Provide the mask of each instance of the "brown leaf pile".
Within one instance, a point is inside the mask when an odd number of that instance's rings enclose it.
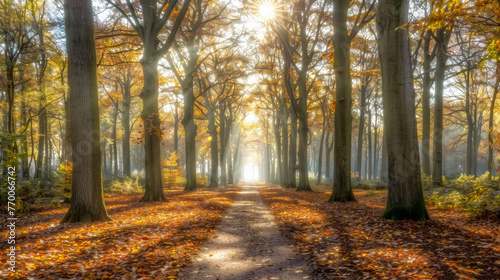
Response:
[[[295,241],[298,251],[309,255],[321,265],[318,274],[327,275],[327,279],[500,279],[500,222],[496,220],[482,219],[471,219],[461,212],[450,210],[444,211],[428,208],[432,220],[425,223],[412,221],[390,221],[381,219],[387,195],[386,191],[367,192],[360,190],[354,192],[359,203],[327,203],[330,193],[326,191],[310,193],[275,187],[262,187],[259,191],[277,219],[281,230]]]
[[[82,224],[59,224],[68,207],[36,213],[18,214],[17,236],[16,241],[17,252],[16,274],[6,274],[8,265],[6,261],[8,245],[6,241],[8,234],[4,227],[2,233],[0,263],[1,272],[0,277],[40,279],[59,279],[63,278],[82,279],[155,279],[159,278],[176,279],[180,268],[188,264],[191,256],[207,238],[237,194],[237,188],[226,188],[216,191],[204,191],[192,192],[170,191],[165,194],[169,202],[153,203],[139,203],[140,195],[130,195],[116,194],[106,195],[106,204],[108,212],[115,221],[102,223]]]

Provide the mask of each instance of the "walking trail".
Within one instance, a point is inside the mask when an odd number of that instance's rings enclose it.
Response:
[[[262,200],[256,186],[245,185],[221,222],[216,228],[216,231],[212,237],[193,259],[193,263],[179,274],[179,279],[220,279],[224,280],[269,279],[297,280],[302,279],[318,279],[314,274],[310,261],[304,256],[300,255],[293,251],[293,242],[281,235],[277,228],[274,218]]]

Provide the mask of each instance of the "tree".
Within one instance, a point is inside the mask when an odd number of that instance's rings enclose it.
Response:
[[[32,48],[35,35],[29,31],[29,23],[28,14],[29,6],[27,1],[1,1],[0,6],[0,36],[3,53],[3,62],[5,66],[5,95],[7,103],[7,111],[4,116],[5,138],[0,137],[1,143],[7,155],[13,155],[12,160],[17,158],[16,128],[15,113],[16,86],[20,84],[15,77],[16,69],[19,68],[21,57],[25,54]],[[2,161],[6,161],[7,158],[2,150]]]
[[[334,181],[332,190],[332,194],[329,201],[356,201],[351,186],[351,161],[352,105],[351,97],[352,87],[350,60],[350,47],[352,39],[356,36],[360,29],[370,22],[374,16],[371,12],[374,6],[374,0],[370,6],[365,8],[365,1],[363,1],[359,7],[359,13],[355,20],[354,26],[349,34],[347,27],[347,14],[350,4],[350,0],[334,0],[334,11],[333,18],[334,36],[333,40],[334,58],[334,65],[336,81],[335,126],[334,161]],[[364,7],[365,13],[361,14]]]
[[[65,7],[66,46],[68,55],[68,80],[70,92],[71,122],[71,140],[73,155],[72,195],[69,209],[61,223],[107,221],[111,220],[107,213],[104,202],[102,184],[99,115],[95,48],[94,27],[92,4],[90,0],[65,0]]]
[[[297,185],[297,191],[313,191],[310,187],[308,176],[308,139],[309,135],[308,116],[308,98],[310,87],[309,78],[312,68],[316,67],[315,58],[318,53],[316,48],[320,39],[321,32],[320,31],[323,26],[326,19],[325,13],[326,1],[322,2],[314,0],[299,0],[293,7],[291,17],[295,18],[292,23],[297,26],[292,26],[293,32],[289,32],[279,23],[276,31],[279,36],[283,51],[283,55],[285,63],[285,70],[288,66],[296,72],[297,77],[296,81],[298,98],[289,94],[290,103],[293,107],[293,111],[291,121],[292,126],[291,130],[292,136],[295,132],[294,129],[295,113],[298,121],[298,134],[299,138],[298,149],[298,161],[299,181]],[[290,144],[290,149],[294,149],[294,144]],[[289,89],[286,93],[290,94]]]
[[[159,60],[167,53],[174,42],[176,34],[180,27],[189,7],[190,0],[184,0],[180,9],[176,9],[178,0],[166,0],[159,2],[155,0],[141,0],[139,5],[134,4],[129,0],[124,4],[120,1],[105,0],[109,3],[123,15],[128,22],[134,29],[141,39],[143,46],[143,53],[141,61],[144,82],[142,91],[140,96],[143,101],[143,106],[141,117],[144,123],[145,177],[145,193],[140,202],[165,201],[166,199],[163,193],[161,173],[160,143],[162,135],[158,101],[159,94],[158,65]],[[175,19],[172,24],[168,36],[162,32],[167,23],[175,17]],[[161,45],[162,38],[166,38]]]
[[[489,174],[488,175],[491,181],[491,174],[493,170],[494,166],[493,159],[493,148],[494,144],[493,137],[493,129],[495,106],[496,101],[498,93],[500,90],[500,52],[497,52],[496,57],[496,63],[495,84],[493,90],[493,94],[490,107],[489,119],[488,132],[488,170]]]
[[[379,48],[382,76],[382,89],[384,120],[384,130],[386,134],[388,161],[388,199],[383,218],[397,220],[405,219],[424,220],[430,219],[424,202],[420,173],[420,164],[419,160],[415,111],[415,96],[413,84],[408,36],[408,31],[400,28],[407,22],[408,16],[409,0],[381,0],[378,5],[376,20],[377,31],[379,39]]]
[[[204,57],[200,58],[200,54],[206,44],[213,45],[205,41],[212,42],[215,40],[203,40],[208,35],[214,35],[212,30],[215,24],[224,24],[225,22],[221,20],[221,16],[226,9],[227,6],[220,7],[216,2],[210,1],[196,0],[196,4],[193,5],[186,17],[187,23],[181,28],[180,39],[175,42],[174,47],[177,58],[182,66],[176,67],[172,58],[168,57],[170,67],[182,89],[184,114],[181,122],[184,128],[185,134],[186,166],[186,185],[185,190],[195,191],[197,187],[196,182],[196,143],[197,127],[194,120],[195,118],[194,114],[197,98],[194,91],[194,80],[200,64]]]

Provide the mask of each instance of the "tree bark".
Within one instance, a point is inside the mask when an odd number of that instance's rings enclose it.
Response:
[[[298,120],[299,124],[298,129],[299,140],[298,151],[298,162],[299,180],[297,188],[297,191],[312,191],[309,183],[308,174],[308,134],[309,134],[307,110],[307,89],[306,87],[307,77],[305,69],[308,67],[308,63],[303,62],[308,58],[303,57],[302,69],[299,73],[299,78],[298,82],[299,86],[299,97],[297,109]]]
[[[221,174],[221,184],[222,186],[226,186],[227,182],[226,161],[226,139],[225,135],[226,131],[225,105],[226,104],[221,104],[219,107],[219,111],[220,127],[219,131],[220,137],[220,148],[221,148],[220,152]]]
[[[205,99],[207,103],[206,108],[207,108],[208,130],[209,134],[211,138],[210,142],[211,152],[211,169],[210,182],[209,187],[212,188],[218,187],[218,171],[219,167],[218,160],[218,150],[217,129],[215,115],[213,108],[209,103],[209,99],[205,96]]]
[[[382,78],[382,89],[384,120],[384,130],[387,137],[388,167],[388,199],[383,218],[397,220],[405,219],[422,220],[429,219],[424,201],[421,183],[417,131],[415,113],[415,96],[413,85],[410,51],[408,37],[408,31],[399,27],[407,23],[409,0],[379,0],[376,18],[376,25],[379,38],[379,48]]]
[[[445,28],[441,28],[436,31],[437,56],[436,60],[435,83],[434,121],[433,156],[433,184],[438,186],[442,185],[443,167],[443,156],[442,152],[443,146],[442,140],[443,130],[443,94],[447,57],[447,47],[451,32]]]
[[[370,180],[372,179],[373,169],[372,170],[373,164],[373,158],[372,139],[372,117],[371,108],[368,112],[368,121],[367,128],[368,136],[367,134],[368,142],[368,146],[367,153],[368,151],[367,166],[367,179]]]
[[[361,179],[362,158],[363,146],[364,127],[365,123],[365,119],[366,97],[366,83],[365,83],[361,85],[360,94],[360,107],[361,105],[360,112],[359,127],[358,132],[356,162],[356,172],[357,172],[360,179]]]
[[[70,106],[72,113],[71,127],[73,159],[72,194],[69,209],[61,223],[78,222],[108,221],[112,219],[108,215],[104,204],[102,184],[101,167],[100,132],[98,94],[97,86],[96,59],[94,35],[94,26],[92,4],[90,0],[65,0],[65,13],[66,47],[69,59],[68,74],[68,81],[70,92]]]
[[[326,137],[325,146],[326,144],[326,171],[325,175],[328,180],[331,179],[332,179],[331,168],[331,154],[334,144],[334,137],[333,132],[328,131]],[[330,133],[331,135],[332,133],[332,141],[330,145],[329,143]]]
[[[117,145],[117,124],[118,110],[116,102],[114,108],[113,113],[113,123],[112,134],[112,138],[113,144],[112,142],[113,162],[113,173],[116,178],[118,175],[118,164]]]
[[[493,138],[494,124],[494,119],[495,105],[500,85],[500,59],[497,58],[496,63],[496,78],[494,90],[490,107],[489,117],[488,138],[488,179],[491,180],[494,167],[493,156],[493,148],[495,145]]]
[[[477,172],[478,152],[479,148],[481,139],[482,119],[483,112],[481,111],[480,110],[479,114],[475,123],[474,138],[474,148],[472,170],[472,175],[477,176]]]
[[[423,78],[422,101],[422,160],[423,170],[424,174],[429,175],[431,174],[430,161],[430,129],[431,125],[430,118],[430,91],[432,86],[431,71],[431,64],[433,57],[430,51],[430,44],[431,40],[430,29],[424,33],[424,43]]]
[[[123,175],[130,177],[131,175],[131,169],[130,146],[130,137],[131,133],[130,128],[131,93],[130,76],[130,70],[127,70],[127,77],[123,91],[123,104],[122,119],[121,121],[123,129],[122,149],[123,159]]]
[[[181,81],[184,100],[184,112],[182,122],[185,132],[186,171],[186,183],[185,190],[189,191],[193,191],[197,189],[196,176],[196,140],[197,128],[194,121],[194,109],[195,99],[193,89],[194,91],[194,85],[193,81],[197,62],[199,56],[197,50],[194,45],[195,44],[193,40],[188,42],[188,52],[189,58],[186,67],[186,74],[182,83]]]
[[[383,132],[382,146],[381,165],[380,176],[381,180],[386,182],[388,178],[388,171],[387,152],[387,139],[385,129]]]
[[[466,164],[467,169],[466,172],[467,176],[472,174],[473,158],[473,147],[474,129],[475,125],[472,116],[471,108],[470,93],[470,69],[469,65],[465,73],[465,90],[466,98],[465,107],[467,122],[467,131]]]
[[[322,172],[323,166],[322,162],[323,156],[323,151],[325,135],[325,128],[324,128],[321,133],[321,137],[318,155],[318,163],[317,161],[318,167],[318,174],[316,183],[318,186],[321,182]]]
[[[149,55],[146,54],[146,47],[142,63],[144,81],[143,89],[140,96],[143,102],[143,109],[141,113],[141,117],[144,123],[144,140],[145,162],[145,192],[140,201],[145,202],[166,201],[163,191],[161,172],[161,163],[160,144],[162,136],[158,105],[158,62]]]
[[[227,178],[228,184],[232,185],[233,183],[233,164],[232,147],[231,142],[232,140],[232,136],[230,141],[228,142],[227,151],[227,166],[228,176]]]
[[[39,103],[39,111],[38,115],[39,119],[38,126],[38,140],[37,157],[35,175],[35,180],[40,180],[45,177],[43,173],[44,167],[45,159],[47,155],[44,155],[45,149],[45,145],[44,147],[45,142],[46,130],[45,123],[46,125],[45,117],[46,119],[46,114],[44,106],[45,100],[45,95],[43,92],[41,96],[41,100]]]
[[[268,127],[269,123],[267,117],[264,122],[265,138],[264,148],[265,150],[265,165],[264,176],[265,182],[270,183],[271,183],[272,174],[271,173],[271,158],[270,147],[269,140],[270,142],[269,135],[269,129]]]
[[[282,148],[281,157],[282,155],[282,160],[280,164],[280,168],[282,173],[283,181],[283,186],[287,188],[291,187],[289,171],[288,162],[289,162],[288,155],[288,151],[289,147],[288,142],[288,121],[289,115],[287,106],[284,98],[280,98],[280,104],[281,110],[280,108],[281,118],[281,130]]]
[[[282,150],[280,132],[280,117],[278,116],[279,112],[275,112],[273,116],[273,126],[276,145],[277,164],[276,169],[277,167],[277,183],[282,186],[284,186],[283,182],[282,163]]]
[[[106,144],[105,140],[102,140],[101,144],[102,162],[102,171],[106,176],[106,174],[108,171],[107,165],[106,148]]]
[[[347,13],[350,2],[349,0],[334,0],[334,13],[333,18],[334,36],[333,41],[334,53],[335,83],[336,87],[335,120],[334,167],[334,180],[330,202],[337,201],[343,202],[352,201],[356,201],[352,190],[351,181],[351,117],[351,98],[352,84],[350,70],[350,42],[347,27]]]

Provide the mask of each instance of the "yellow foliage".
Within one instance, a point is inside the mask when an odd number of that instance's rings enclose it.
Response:
[[[182,169],[178,164],[179,155],[174,152],[170,157],[169,159],[166,159],[162,161],[162,179],[165,184],[167,188],[171,188],[178,183],[179,179],[181,178],[183,174],[183,170]]]

